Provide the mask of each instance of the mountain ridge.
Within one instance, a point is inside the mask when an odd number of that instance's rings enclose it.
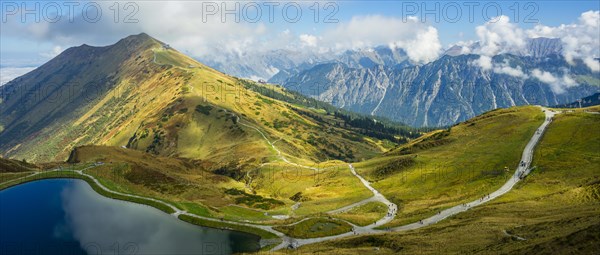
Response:
[[[297,160],[318,162],[334,159],[354,160],[376,154],[382,150],[382,140],[358,133],[359,129],[347,129],[346,120],[312,109],[269,98],[245,87],[241,80],[221,73],[178,52],[167,45],[143,33],[125,38],[112,45],[96,47],[86,45],[70,48],[39,68],[3,86],[0,107],[0,151],[7,157],[26,158],[33,161],[61,160],[67,157],[73,147],[90,144],[127,147],[161,155],[209,160],[215,169],[235,160],[236,168],[252,167],[273,156],[269,145],[264,143],[263,137],[253,129],[239,124],[256,127],[273,140],[279,139],[280,149]],[[332,124],[325,134],[318,130]],[[286,93],[280,88],[271,85],[270,89]],[[249,157],[247,151],[255,151]],[[386,133],[381,137],[391,137]]]
[[[551,86],[533,77],[518,77],[495,70],[485,71],[475,64],[480,56],[470,54],[455,56],[446,55],[435,61],[421,66],[395,67],[380,67],[357,69],[338,63],[334,69],[327,65],[319,65],[289,78],[282,85],[333,105],[365,114],[373,114],[385,117],[414,126],[442,126],[451,125],[492,109],[518,105],[537,104],[549,106],[571,101],[597,92],[600,87],[600,75],[592,72],[581,62],[572,67],[561,56],[553,54],[540,58],[507,54],[492,57],[493,63],[521,71],[523,76],[539,68],[552,73],[570,74],[581,85],[574,87],[566,87],[564,93],[555,92]]]

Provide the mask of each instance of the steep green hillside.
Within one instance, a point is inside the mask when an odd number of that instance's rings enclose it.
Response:
[[[69,49],[38,69],[3,86],[0,107],[0,150],[5,157],[26,159],[37,162],[64,160],[74,147],[87,144],[121,146],[160,155],[201,159],[212,162],[212,170],[227,168],[226,172],[236,172],[256,167],[265,162],[280,159],[278,150],[291,160],[308,164],[335,159],[354,161],[369,158],[395,145],[419,134],[406,128],[391,128],[366,132],[367,128],[359,128],[340,118],[319,109],[270,98],[249,88],[253,83],[225,75],[203,65],[145,34],[128,37],[111,46],[101,47],[82,46]],[[269,143],[276,143],[276,149]]]
[[[74,164],[80,169],[96,164],[100,164],[83,172],[98,178],[103,185],[115,191],[160,199],[174,204],[187,211],[200,215],[237,221],[253,221],[265,223],[282,223],[270,215],[308,216],[334,209],[368,197],[369,193],[348,170],[347,165],[337,162],[318,165],[326,169],[321,171],[292,166],[284,163],[275,163],[256,168],[238,179],[223,173],[223,169],[211,170],[213,163],[208,161],[156,156],[150,153],[116,147],[100,146],[84,146],[76,148],[70,156],[69,163]],[[302,201],[302,206],[294,211],[290,209],[298,201]]]
[[[201,161],[157,156],[147,153],[133,150],[114,147],[94,146],[83,146],[75,149],[69,159],[70,163],[86,164],[99,162],[103,165],[84,171],[100,179],[103,184],[113,190],[130,194],[138,194],[148,197],[154,197],[175,202],[196,202],[196,207],[206,209],[201,205],[224,206],[235,203],[234,199],[226,195],[224,190],[234,188],[243,189],[243,184],[224,176],[218,175],[206,170]]]
[[[600,124],[600,115],[581,112],[577,113],[564,113],[556,116],[536,150],[533,164],[536,168],[528,177],[503,197],[450,218],[435,225],[417,230],[395,233],[347,238],[340,240],[301,247],[298,252],[312,253],[363,254],[377,250],[377,254],[595,254],[600,248],[600,217],[600,171],[600,134],[597,129]]]
[[[500,109],[492,111],[445,130],[432,132],[410,143],[399,147],[379,157],[355,164],[356,169],[366,178],[373,181],[376,188],[399,206],[398,216],[389,225],[394,226],[416,221],[446,208],[476,199],[497,189],[511,176],[518,164],[524,147],[544,118],[539,107],[516,107],[507,109]]]
[[[128,37],[111,46],[101,47],[93,47],[85,45],[68,49],[52,60],[26,75],[16,79],[2,87],[2,102],[0,106],[0,123],[5,127],[0,136],[0,148],[3,154],[8,157],[24,158],[34,161],[50,161],[55,159],[64,160],[75,144],[96,144],[105,143],[127,129],[135,120],[133,116],[143,119],[151,115],[153,108],[146,106],[155,96],[174,94],[177,89],[164,86],[157,89],[150,89],[159,86],[159,79],[167,68],[152,63],[153,54],[150,49],[162,45],[145,34]],[[166,102],[154,101],[154,109],[161,109]],[[127,102],[134,98],[136,102]],[[139,97],[142,93],[148,96]]]
[[[416,130],[387,121],[334,110],[332,107],[272,85],[259,84],[225,75],[203,65],[145,34],[128,37],[111,46],[101,47],[82,46],[69,49],[40,68],[2,87],[2,102],[0,106],[0,122],[4,129],[0,134],[0,150],[4,156],[38,162],[65,161],[83,166],[101,161],[107,163],[88,170],[90,174],[100,179],[105,186],[119,192],[139,194],[172,202],[191,212],[234,220],[276,221],[269,215],[306,216],[331,210],[369,197],[370,193],[350,172],[347,163],[371,158],[422,134]],[[291,208],[300,200],[302,205]]]
[[[30,164],[26,162],[0,158],[0,173],[14,173],[32,171],[38,169],[38,167],[32,164]]]
[[[22,178],[29,175],[34,171],[39,170],[39,167],[35,165],[26,162],[7,159],[0,158],[0,184],[10,182],[16,179]]]

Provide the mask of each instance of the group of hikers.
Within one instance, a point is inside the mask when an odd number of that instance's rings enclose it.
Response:
[[[481,197],[483,198],[480,198],[480,201],[484,201],[485,199],[489,199],[490,197],[490,195],[488,194],[485,195]]]
[[[387,215],[385,216],[390,217],[394,216],[397,210],[397,208],[392,208],[392,204],[388,205],[388,207],[391,208],[391,211],[388,210]]]
[[[525,174],[525,170],[519,170],[517,173],[519,179],[523,179]],[[526,166],[526,162],[522,161],[521,160],[520,165],[521,167],[525,167]]]
[[[396,214],[397,210],[397,208],[392,208],[393,204],[391,204],[387,206],[389,207],[386,217],[392,217]],[[479,201],[485,201],[486,199],[490,199],[490,194],[488,193],[481,197]],[[525,171],[522,170],[518,172],[518,176],[521,180],[524,177]],[[521,167],[525,167],[526,166],[526,162],[525,161],[521,161],[519,166]],[[353,227],[352,230],[353,234],[356,235],[358,234],[356,228]],[[469,205],[463,202],[462,206],[465,207],[469,207]],[[419,220],[419,224],[423,225],[424,224],[423,220]],[[377,225],[377,221],[374,221],[373,225]],[[437,215],[441,214],[441,211],[438,211]],[[386,229],[388,232],[390,229],[388,226]]]

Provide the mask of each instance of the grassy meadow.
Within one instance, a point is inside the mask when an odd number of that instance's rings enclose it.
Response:
[[[383,155],[354,165],[358,172],[373,183],[374,187],[399,206],[397,217],[385,227],[403,225],[433,215],[439,211],[452,206],[476,199],[499,188],[512,174],[519,163],[523,149],[535,131],[544,120],[544,116],[539,107],[517,107],[506,109],[500,109],[492,111],[442,131],[436,131],[410,143],[399,147]]]
[[[299,253],[363,254],[375,252],[379,254],[563,254],[595,254],[600,248],[600,186],[600,133],[596,131],[600,123],[600,116],[582,112],[560,114],[550,126],[536,149],[533,163],[535,170],[511,191],[500,198],[452,217],[434,225],[417,230],[379,235],[363,236],[305,246],[300,248]]]

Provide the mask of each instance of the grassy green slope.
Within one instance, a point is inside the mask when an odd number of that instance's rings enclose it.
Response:
[[[154,96],[174,94],[175,87],[158,87],[161,76],[165,68],[152,63],[153,53],[149,50],[161,44],[144,34],[128,37],[111,46],[101,47],[93,47],[85,45],[68,49],[52,60],[24,76],[18,78],[2,87],[2,102],[0,106],[0,122],[5,128],[0,134],[0,148],[5,156],[39,162],[65,159],[72,148],[80,144],[100,144],[124,131],[129,125],[135,125],[135,116],[143,119],[156,109],[160,109],[171,97],[164,101],[154,101],[151,109],[148,104]],[[138,97],[143,93],[145,97]]]
[[[400,133],[395,138],[395,130],[372,133],[345,125],[343,121],[321,110],[268,97],[252,89],[259,85],[223,74],[199,63],[145,34],[128,37],[111,46],[101,47],[82,46],[69,49],[38,69],[2,87],[0,126],[4,126],[0,134],[0,150],[6,157],[27,159],[31,161],[42,162],[66,159],[72,148],[87,144],[123,146],[160,155],[203,159],[213,163],[212,170],[236,165],[238,169],[228,169],[234,171],[252,168],[266,161],[277,159],[276,152],[252,126],[264,133],[271,142],[277,141],[277,147],[292,160],[308,164],[335,159],[354,161],[371,157],[402,140],[406,134]],[[37,97],[32,92],[49,92]]]
[[[375,182],[373,186],[382,192],[389,199],[399,205],[399,211],[395,220],[389,224],[393,226],[415,221],[426,216],[434,214],[439,210],[472,200],[491,192],[501,186],[518,165],[522,151],[532,135],[543,120],[543,114],[538,107],[519,107],[492,111],[443,131],[437,131],[387,153],[383,156],[355,164],[358,171],[369,179]]]
[[[0,158],[0,183],[6,183],[16,179],[19,179],[26,176],[31,174],[35,171],[39,170],[38,166],[21,161]]]
[[[351,174],[346,164],[337,160],[356,161],[373,157],[404,141],[406,137],[417,137],[420,133],[382,121],[375,122],[368,118],[335,112],[317,102],[274,86],[258,84],[228,76],[201,64],[145,34],[127,37],[114,45],[103,47],[82,46],[70,49],[37,70],[3,87],[0,122],[4,129],[0,134],[0,149],[5,156],[36,161],[61,161],[66,159],[74,148],[78,148],[71,159],[83,163],[106,161],[111,163],[93,169],[90,173],[98,177],[104,185],[118,191],[139,194],[171,201],[186,209],[203,215],[238,220],[248,218],[266,222],[275,220],[264,213],[304,216],[337,208],[368,197],[370,193]],[[18,91],[32,85],[32,91],[41,90],[34,85],[52,80],[58,84],[81,83],[83,87],[75,96],[49,102],[51,98],[72,88],[65,85],[45,97],[32,97]],[[293,166],[284,162],[283,157],[290,161],[326,170],[318,171]],[[302,205],[292,213],[291,206],[297,202],[291,198],[302,194]],[[259,87],[278,92],[275,96],[264,93]],[[18,106],[36,99],[22,109]],[[98,91],[94,81],[102,81]],[[86,90],[96,91],[86,97]]]
[[[0,173],[12,173],[25,172],[37,170],[38,168],[37,166],[23,161],[19,161],[7,159],[0,158]]]
[[[557,116],[555,120],[550,126],[536,149],[533,164],[537,168],[524,181],[519,183],[513,190],[500,198],[482,206],[477,207],[434,225],[418,230],[380,235],[358,237],[302,247],[299,252],[314,253],[361,254],[372,252],[377,246],[379,254],[593,254],[600,249],[600,217],[600,171],[600,133],[596,131],[600,123],[600,116],[587,113],[565,113]]]

